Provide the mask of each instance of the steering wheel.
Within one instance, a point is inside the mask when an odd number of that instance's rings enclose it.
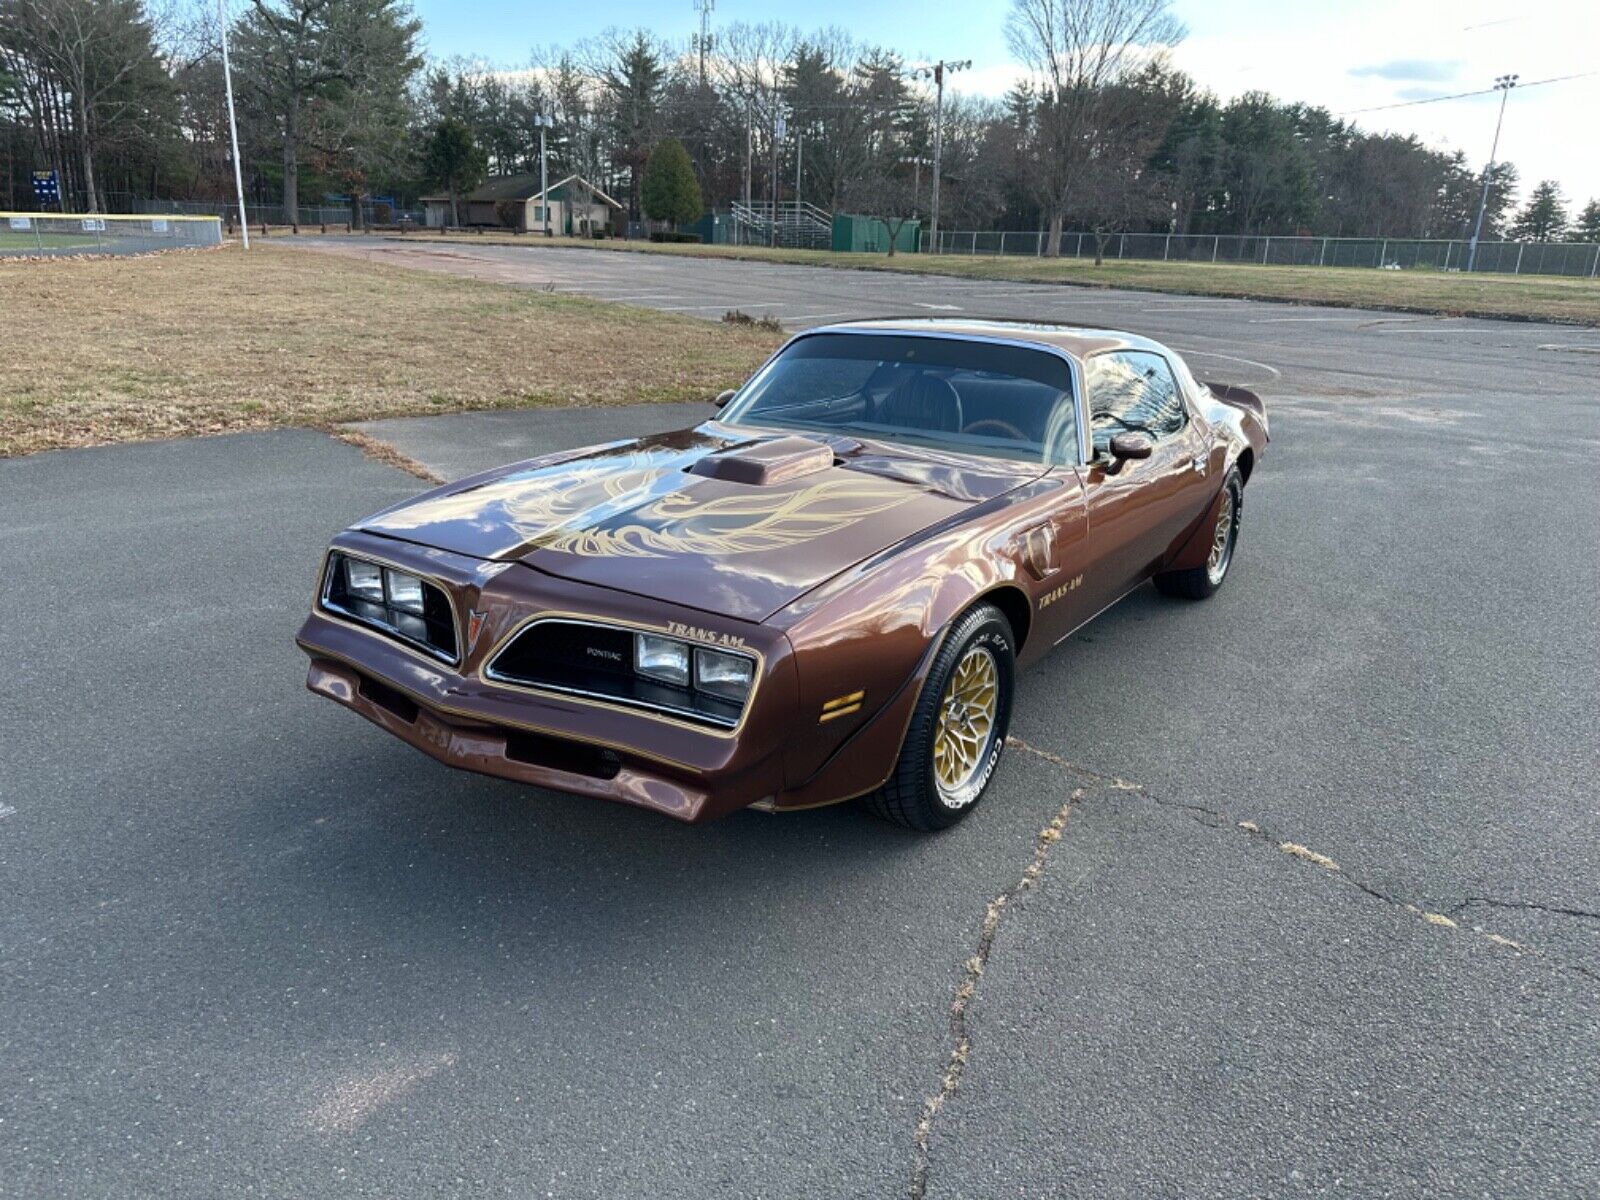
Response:
[[[974,434],[987,427],[994,427],[1018,441],[1025,442],[1029,441],[1026,435],[1014,425],[1002,419],[994,418],[984,418],[972,422],[964,426],[961,431],[964,434]]]

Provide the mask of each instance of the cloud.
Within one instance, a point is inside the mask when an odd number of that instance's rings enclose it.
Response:
[[[1446,82],[1456,78],[1461,64],[1458,60],[1399,59],[1387,62],[1351,68],[1348,73],[1356,77],[1375,77],[1393,81]]]

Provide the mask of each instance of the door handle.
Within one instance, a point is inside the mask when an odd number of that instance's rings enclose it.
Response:
[[[1208,462],[1208,455],[1204,454],[1197,454],[1191,460],[1191,468],[1202,475],[1206,473]]]

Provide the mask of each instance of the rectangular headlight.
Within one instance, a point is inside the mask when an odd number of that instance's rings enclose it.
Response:
[[[343,558],[343,568],[347,594],[352,598],[380,605],[384,603],[384,588],[381,568],[374,564],[351,558]]]
[[[689,681],[689,645],[671,638],[641,633],[635,637],[635,669],[641,675],[686,688]]]
[[[753,677],[753,661],[747,657],[699,647],[695,652],[695,688],[741,704],[749,694]]]
[[[424,597],[422,580],[415,576],[386,567],[383,572],[386,581],[389,603],[392,607],[420,615],[424,612]]]

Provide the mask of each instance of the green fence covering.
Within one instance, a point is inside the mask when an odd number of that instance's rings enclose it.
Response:
[[[834,214],[831,249],[837,252],[888,253],[890,236],[888,224],[882,218],[848,214]],[[920,241],[920,220],[907,220],[900,227],[894,243],[897,254],[916,252]]]

